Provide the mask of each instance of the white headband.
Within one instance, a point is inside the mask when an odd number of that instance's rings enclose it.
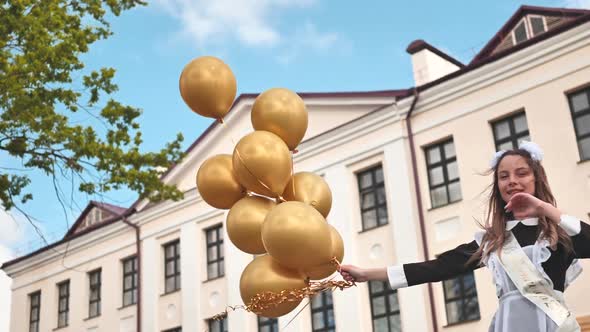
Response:
[[[535,143],[526,141],[522,141],[519,145],[518,149],[524,150],[528,152],[533,160],[540,162],[542,161],[544,155],[542,149]],[[501,158],[507,151],[506,150],[502,150],[495,153],[493,157],[490,161],[490,169],[496,169],[498,162]]]

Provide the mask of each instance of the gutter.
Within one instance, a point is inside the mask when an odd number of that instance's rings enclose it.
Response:
[[[137,270],[137,293],[136,316],[136,320],[137,332],[141,332],[142,330],[141,326],[142,300],[142,281],[141,256],[140,233],[140,227],[135,224],[128,221],[126,215],[122,215],[122,221],[126,224],[133,228],[135,232],[136,244]]]
[[[416,87],[413,92],[414,97],[408,113],[405,120],[406,120],[411,156],[412,167],[416,198],[419,220],[421,237],[423,249],[423,254],[426,260],[428,260],[429,255],[423,210],[417,167],[416,154],[411,121],[411,116],[415,108],[415,106],[419,98],[419,93]],[[438,326],[435,308],[434,294],[432,284],[427,283],[430,306],[431,316],[433,323],[433,331],[438,332]]]

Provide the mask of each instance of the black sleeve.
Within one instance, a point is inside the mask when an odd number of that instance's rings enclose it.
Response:
[[[580,233],[571,237],[573,245],[576,258],[590,258],[590,225],[580,220],[581,225],[581,229]]]
[[[480,267],[479,260],[472,262],[468,265],[465,265],[472,255],[477,251],[479,247],[475,240],[469,243],[460,245],[456,248],[443,253],[433,260],[418,263],[404,264],[403,267],[408,286],[412,286],[429,282],[436,282],[453,278],[462,274],[468,271],[472,271]]]

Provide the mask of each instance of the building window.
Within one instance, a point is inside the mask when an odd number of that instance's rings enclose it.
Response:
[[[101,269],[88,273],[89,283],[89,318],[99,316],[101,313]]]
[[[530,141],[530,136],[525,113],[522,112],[492,123],[493,132],[496,151],[516,149],[522,141]]]
[[[361,212],[362,222],[362,230],[368,230],[388,223],[388,217],[384,179],[382,165],[380,165],[371,169],[358,173],[357,177],[359,192]]]
[[[473,270],[460,276],[443,282],[444,295],[445,301],[447,320],[447,324],[451,324],[480,319],[480,314],[476,287]]]
[[[333,308],[332,296],[332,292],[323,292],[312,297],[311,302],[312,326],[312,332],[335,332],[335,324]]]
[[[452,139],[425,148],[431,203],[433,208],[441,206],[461,200],[462,196],[458,168],[455,151],[454,143]]]
[[[222,225],[220,224],[206,230],[205,229],[206,235],[207,267],[207,278],[211,279],[220,277],[224,275],[224,261],[223,238],[223,232]]]
[[[67,281],[62,282],[57,285],[58,289],[58,323],[57,327],[63,327],[68,326],[69,320],[69,300],[70,280],[65,280]]]
[[[228,331],[227,326],[227,320],[228,319],[224,318],[219,320],[217,319],[210,319],[206,322],[208,322],[208,332],[226,332]]]
[[[126,259],[122,261],[123,269],[123,307],[135,304],[137,303],[137,287],[138,283],[137,268],[137,257],[135,256]]]
[[[168,329],[161,332],[182,332],[182,328],[180,327],[175,327],[177,328]]]
[[[169,293],[177,290],[181,288],[180,269],[180,243],[179,239],[164,245],[165,261],[165,293]]]
[[[581,160],[590,160],[590,87],[588,87],[583,90],[568,95],[569,102],[579,150]]]
[[[545,19],[543,16],[527,16],[520,21],[516,26],[512,33],[513,41],[515,45],[525,41],[547,31],[547,27]]]
[[[29,294],[30,309],[29,322],[29,332],[39,332],[40,311],[41,295],[41,290],[33,293]]]
[[[258,316],[258,332],[278,332],[278,320],[275,318],[267,318],[262,316]]]
[[[368,284],[371,303],[371,312],[373,324],[373,330],[376,332],[400,332],[401,331],[400,309],[396,290],[391,289],[387,283],[382,281],[370,281]]]

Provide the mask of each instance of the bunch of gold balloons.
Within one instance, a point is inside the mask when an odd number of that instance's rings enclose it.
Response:
[[[257,97],[251,111],[252,132],[239,140],[231,154],[221,154],[210,157],[199,168],[196,181],[199,192],[204,201],[217,209],[228,209],[226,228],[230,240],[240,250],[257,256],[243,271],[240,282],[240,292],[244,302],[247,306],[255,295],[267,292],[278,293],[284,291],[300,289],[306,286],[308,280],[322,279],[331,275],[337,268],[333,260],[342,261],[344,251],[342,238],[336,229],[325,222],[332,205],[331,191],[321,176],[308,172],[293,173],[292,153],[304,137],[308,124],[308,114],[303,100],[295,93],[287,89],[274,88],[264,92]],[[185,67],[180,78],[180,93],[187,105],[197,114],[221,120],[230,109],[236,94],[236,81],[230,68],[219,59],[212,57],[202,57],[194,60]],[[268,317],[277,317],[291,312],[301,301],[282,303],[256,313]]]

